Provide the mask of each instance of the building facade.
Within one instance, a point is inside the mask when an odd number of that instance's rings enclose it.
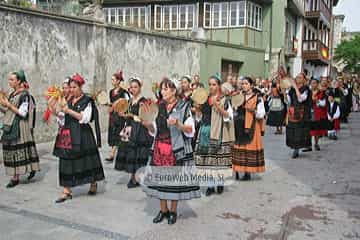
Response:
[[[207,75],[211,72],[221,72],[224,78],[227,74],[238,75],[250,75],[268,77],[274,74],[280,66],[285,66],[289,75],[294,76],[303,71],[310,77],[318,77],[329,76],[330,72],[332,33],[332,8],[337,5],[338,0],[234,0],[230,1],[208,0],[104,0],[103,7],[107,23],[126,27],[133,27],[151,31],[161,32],[171,35],[188,38],[221,43],[221,48],[211,49],[206,49],[202,52],[201,61],[202,68],[201,73]]]
[[[305,0],[305,15],[303,29],[303,41],[302,45],[303,65],[304,71],[308,76],[318,78],[331,76],[331,69],[330,61],[331,59],[331,47],[333,35],[332,16],[332,8],[338,4],[338,0]]]
[[[169,0],[165,1],[149,0],[129,0],[125,1],[119,0],[104,0],[103,7],[107,23],[112,24],[119,25],[123,27],[134,27],[143,29],[147,31],[155,31],[174,36],[199,40],[213,43],[217,43],[217,46],[209,46],[204,48],[201,53],[201,70],[200,75],[204,77],[208,76],[216,72],[221,72],[224,79],[229,73],[236,76],[242,75],[267,76],[269,71],[269,57],[267,57],[269,50],[269,40],[271,37],[271,0],[245,0],[229,1]]]

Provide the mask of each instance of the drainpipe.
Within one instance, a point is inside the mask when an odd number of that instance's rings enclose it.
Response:
[[[272,36],[273,20],[273,2],[271,2],[270,13],[270,32],[269,36],[270,34],[269,45],[269,55],[268,72],[269,76],[271,76],[270,69],[271,71],[271,66],[272,50]]]

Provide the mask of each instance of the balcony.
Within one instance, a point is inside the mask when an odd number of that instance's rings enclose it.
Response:
[[[324,45],[320,40],[304,40],[303,43],[303,51],[302,55],[304,61],[308,61],[316,65],[328,65],[329,63],[329,48]]]
[[[292,12],[299,16],[303,16],[302,17],[305,15],[304,0],[289,0],[288,3],[288,8],[292,10]]]
[[[306,3],[305,10],[305,17],[316,26],[317,22],[317,19],[322,18],[323,21],[330,25],[331,21],[331,10],[326,4],[324,1],[325,0],[310,0],[307,5]]]

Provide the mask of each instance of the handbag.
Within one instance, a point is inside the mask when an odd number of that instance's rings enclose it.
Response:
[[[72,148],[72,142],[70,129],[64,128],[60,128],[59,132],[56,138],[56,140],[55,147],[57,148],[71,150]]]

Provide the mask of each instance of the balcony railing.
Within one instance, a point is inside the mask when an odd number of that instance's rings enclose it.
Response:
[[[320,17],[320,14],[323,14],[324,16],[328,21],[329,22],[331,22],[331,11],[324,1],[324,0],[313,0],[306,4],[306,17]]]
[[[304,40],[303,43],[303,56],[304,60],[316,61],[320,61],[327,64],[329,60],[329,48],[325,45],[319,40]]]

